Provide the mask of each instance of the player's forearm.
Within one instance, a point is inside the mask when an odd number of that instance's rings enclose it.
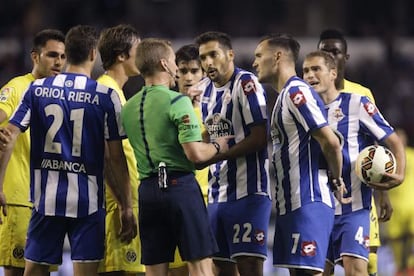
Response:
[[[342,163],[343,165],[342,152],[340,142],[338,138],[334,133],[329,127],[324,127],[312,133],[312,135],[319,143],[323,154],[325,158],[333,178],[336,179],[340,178],[342,174]]]
[[[396,160],[397,168],[395,173],[404,177],[406,168],[406,158],[404,145],[398,137],[397,134],[393,133],[388,137],[385,141],[386,146],[389,148],[394,155]],[[403,179],[400,180],[403,181]]]
[[[18,128],[13,126],[9,124],[7,127],[0,130],[0,143],[2,146],[0,152],[0,192],[4,191],[3,190],[3,185],[6,171],[9,160],[13,151],[14,145],[18,136],[20,132]]]
[[[129,174],[126,159],[122,147],[121,141],[116,142],[108,142],[108,153],[106,157],[106,167],[108,171],[106,172],[105,176],[107,176],[109,181],[107,182],[110,187],[112,192],[119,204],[122,209],[131,208],[132,204],[131,193],[131,188]]]
[[[129,175],[127,166],[122,164],[122,160],[112,160],[111,165],[112,169],[110,170],[112,173],[112,178],[117,180],[116,182],[108,181],[112,192],[122,209],[132,208],[131,188]]]
[[[340,146],[336,147],[336,146],[332,147],[328,147],[325,149],[323,149],[323,153],[326,160],[328,164],[329,169],[332,174],[332,176],[335,180],[342,177],[342,161],[343,163],[341,148],[340,150]]]

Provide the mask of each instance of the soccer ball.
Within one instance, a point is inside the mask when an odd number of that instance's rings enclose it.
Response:
[[[383,175],[385,172],[390,173],[395,173],[396,169],[396,162],[395,158],[393,154],[388,148],[378,145],[372,145],[363,149],[359,154],[357,158],[355,166],[355,170],[356,174],[362,182],[367,183],[379,183],[384,181],[387,179]]]

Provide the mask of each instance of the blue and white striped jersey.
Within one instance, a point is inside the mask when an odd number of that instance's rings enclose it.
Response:
[[[336,211],[336,215],[344,214],[363,209],[370,209],[372,192],[371,188],[361,182],[355,174],[355,162],[360,151],[367,146],[372,144],[376,141],[382,141],[395,131],[383,117],[374,104],[366,97],[351,93],[342,92],[334,101],[326,105],[328,116],[328,121],[331,127],[337,131],[343,138],[343,168],[342,175],[348,191],[347,196],[352,195],[352,204],[341,205],[335,198]]]
[[[333,208],[333,197],[328,186],[327,165],[318,142],[311,137],[311,132],[315,130],[328,125],[323,103],[319,96],[308,84],[298,77],[292,77],[287,82],[278,97],[272,114],[271,131],[273,147],[273,161],[275,166],[276,184],[276,207],[278,215],[283,215],[299,208],[309,203],[317,201],[322,202]]]
[[[244,139],[249,135],[249,127],[258,124],[267,124],[267,119],[266,100],[264,90],[262,86],[253,74],[242,69],[236,68],[230,81],[222,87],[215,87],[209,78],[205,78],[197,85],[203,92],[201,96],[201,104],[202,118],[208,132],[212,140],[220,136],[229,135],[236,136],[228,142],[230,147]],[[209,188],[208,203],[224,202],[237,200],[251,194],[262,194],[270,197],[269,179],[268,168],[269,164],[267,150],[265,147],[264,149],[233,160],[224,160],[210,166],[209,181]]]
[[[37,211],[43,215],[73,217],[83,217],[93,213],[104,206],[103,165],[105,139],[110,140],[121,139],[125,137],[124,131],[121,127],[120,116],[121,105],[118,95],[112,90],[83,75],[66,73],[52,77],[35,80],[24,94],[20,104],[9,122],[25,131],[30,125],[31,129],[31,199]]]

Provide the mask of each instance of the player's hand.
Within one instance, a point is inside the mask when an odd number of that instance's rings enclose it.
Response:
[[[347,190],[344,182],[342,178],[335,178],[337,179],[332,179],[333,189],[334,195],[337,200],[342,204],[347,204],[351,203],[352,199],[352,197],[344,197],[344,196],[347,192]]]
[[[404,178],[404,176],[396,173],[392,174],[388,173],[384,173],[383,178],[385,181],[377,183],[367,183],[368,186],[374,189],[381,190],[388,190],[394,188],[398,186],[403,182]]]
[[[379,219],[380,222],[385,222],[389,220],[390,220],[391,217],[393,212],[393,208],[390,200],[387,191],[380,191],[379,194],[379,206],[380,210],[378,219]]]
[[[7,216],[7,204],[5,194],[2,192],[0,192],[0,209],[3,215],[3,216]],[[3,222],[1,216],[0,217],[0,224],[4,223]]]
[[[234,138],[234,135],[230,135],[228,136],[223,136],[219,137],[214,140],[216,142],[220,145],[220,149],[219,153],[224,153],[228,151],[229,147],[228,142],[229,140]]]
[[[193,85],[195,86],[190,87],[187,91],[186,95],[192,100],[193,104],[194,105],[198,105],[200,102],[200,95],[202,94],[203,90],[201,90],[197,85]]]
[[[6,128],[0,128],[0,151],[5,151],[8,146],[12,140],[12,136],[11,131]]]
[[[127,208],[123,210],[121,210],[121,228],[119,233],[119,237],[122,243],[123,242],[124,242],[128,244],[137,236],[138,231],[137,220],[133,213],[133,212],[132,208]]]

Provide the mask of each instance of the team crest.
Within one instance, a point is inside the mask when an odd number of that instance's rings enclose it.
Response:
[[[364,103],[364,107],[367,112],[370,116],[372,116],[378,112],[377,108],[376,107],[373,103],[369,102],[368,101],[365,105]]]
[[[6,102],[14,90],[14,88],[10,87],[7,87],[3,88],[0,92],[0,102]]]
[[[127,261],[131,263],[136,261],[137,259],[137,255],[135,251],[133,250],[128,250],[125,255]]]
[[[225,89],[224,93],[223,102],[227,104],[231,102],[231,94],[229,89]]]
[[[306,103],[306,99],[302,92],[303,91],[298,90],[298,91],[291,94],[290,93],[290,97],[292,101],[295,105],[297,107],[299,107]]]
[[[71,80],[66,80],[64,84],[66,87],[73,87],[73,81]]]
[[[338,122],[342,120],[345,116],[342,111],[342,109],[338,107],[339,108],[336,108],[333,112],[333,119]]]
[[[255,232],[254,237],[256,242],[261,245],[264,245],[265,241],[265,234],[263,230],[255,230]]]
[[[24,248],[21,246],[16,246],[13,250],[12,254],[15,259],[23,259],[24,255]]]
[[[241,83],[244,93],[247,96],[251,94],[256,92],[257,91],[256,86],[253,80],[252,79],[248,79],[246,80],[242,80]]]
[[[207,129],[211,139],[215,139],[219,137],[232,135],[231,134],[231,130],[232,126],[230,121],[225,118],[222,117],[220,113],[216,113],[206,118],[205,122],[206,126]]]
[[[309,256],[309,257],[317,255],[316,254],[317,246],[316,241],[303,241],[301,247],[301,255],[304,256]]]

